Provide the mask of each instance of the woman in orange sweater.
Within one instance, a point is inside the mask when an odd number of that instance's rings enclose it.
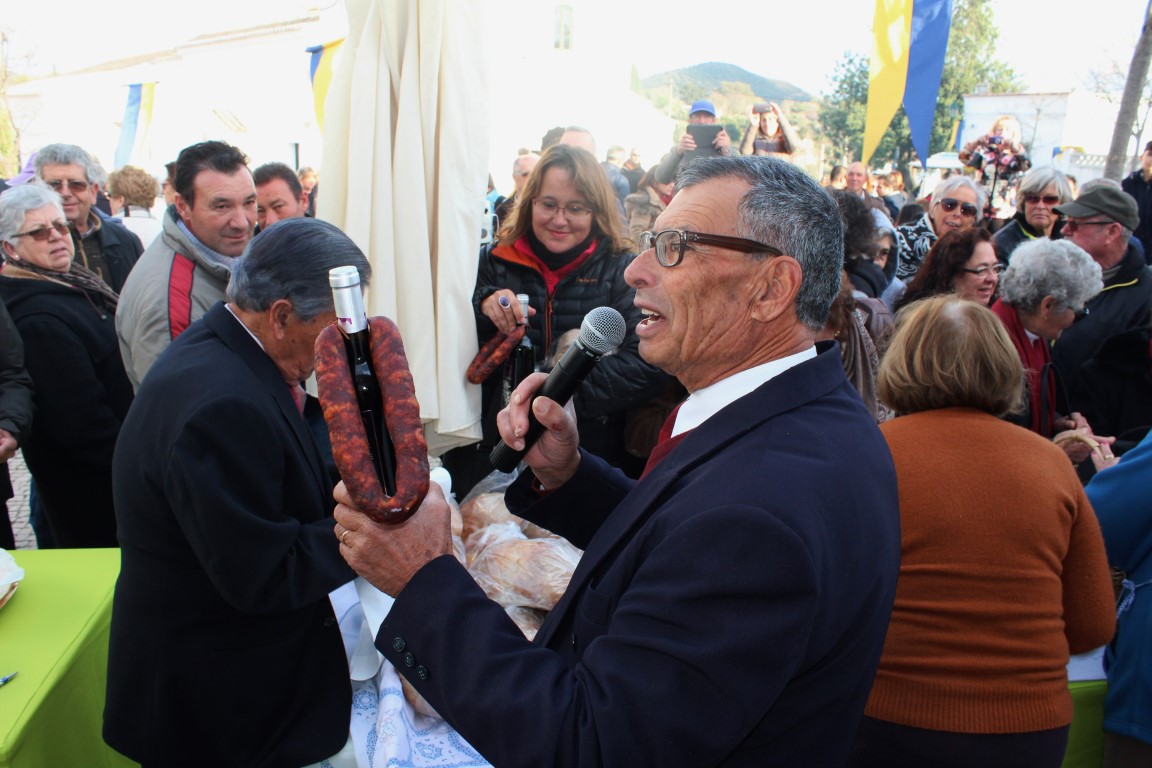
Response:
[[[878,376],[879,397],[900,416],[880,426],[892,452],[899,484],[902,537],[902,560],[893,614],[882,656],[849,766],[1056,767],[1062,763],[1073,710],[1065,670],[1070,653],[1081,653],[1109,642],[1114,626],[1112,590],[1100,528],[1070,462],[1058,447],[1032,432],[1000,419],[1022,400],[1023,374],[1020,361],[1000,321],[986,307],[948,295],[912,304],[903,313]]]

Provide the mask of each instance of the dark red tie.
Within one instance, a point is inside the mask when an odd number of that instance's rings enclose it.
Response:
[[[288,385],[294,402],[301,415],[303,415],[307,394],[304,388],[299,384]]]
[[[665,421],[660,430],[657,445],[653,448],[640,478],[641,480],[682,441],[692,430],[687,430],[673,437],[671,434],[674,427],[679,409],[683,403],[679,403],[673,410]]]

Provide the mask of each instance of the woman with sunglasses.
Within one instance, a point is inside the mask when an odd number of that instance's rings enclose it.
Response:
[[[961,175],[956,175],[942,181],[933,191],[931,202],[926,213],[919,219],[910,224],[901,225],[897,228],[900,256],[900,262],[897,268],[897,276],[907,284],[914,277],[934,243],[947,232],[976,226],[986,201],[985,192],[970,179]]]
[[[1032,169],[1022,177],[1017,194],[1018,205],[1016,215],[994,235],[993,242],[997,256],[1002,263],[1007,265],[1011,254],[1021,243],[1039,238],[1059,239],[1062,224],[1060,214],[1055,211],[1055,207],[1071,201],[1072,193],[1067,177],[1061,172],[1049,166]]]
[[[1026,394],[1024,409],[1010,419],[1044,437],[1051,438],[1066,430],[1075,430],[1110,446],[1112,439],[1093,436],[1090,426],[1080,413],[1058,416],[1058,403],[1067,403],[1067,395],[1060,390],[1051,361],[1051,344],[1085,312],[1084,305],[1103,288],[1100,266],[1084,250],[1067,240],[1036,239],[1019,246],[1013,254],[1010,265],[1001,279],[1000,297],[991,308],[1003,323],[1025,369],[1026,375]],[[1092,449],[1083,442],[1065,443],[1065,453],[1077,465],[1090,455]]]
[[[482,249],[473,299],[479,344],[483,345],[497,333],[510,333],[518,323],[527,322],[538,362],[542,364],[557,339],[569,330],[578,329],[590,309],[611,305],[625,317],[628,333],[617,353],[603,358],[586,378],[574,398],[582,446],[614,465],[628,467],[636,460],[625,452],[624,429],[626,411],[649,400],[663,388],[668,377],[639,358],[637,339],[633,331],[642,318],[622,273],[636,255],[619,215],[615,195],[602,168],[590,152],[567,145],[555,145],[545,152],[530,174],[511,215],[501,228],[497,240]],[[492,470],[486,457],[499,438],[495,423],[496,414],[504,405],[498,373],[483,383],[482,420],[484,438],[478,448],[470,446],[450,453],[444,465],[452,474],[459,495]],[[530,316],[524,319],[516,294],[529,295]]]
[[[115,547],[117,543],[112,494],[111,460],[119,429],[132,401],[133,391],[121,361],[114,322],[118,296],[96,274],[73,261],[74,246],[59,196],[47,188],[29,183],[0,194],[0,246],[3,252],[0,294],[24,342],[26,369],[35,384],[33,425],[21,449],[34,480],[56,543],[60,547]]]
[[[933,246],[901,298],[896,303],[896,310],[921,299],[942,294],[956,294],[961,298],[989,306],[995,295],[1003,267],[996,258],[989,234],[983,229],[971,227],[945,233]]]

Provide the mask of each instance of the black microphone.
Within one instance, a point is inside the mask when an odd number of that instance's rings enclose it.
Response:
[[[564,405],[574,394],[583,380],[602,357],[620,346],[625,337],[626,325],[623,316],[612,307],[598,307],[588,313],[581,324],[579,336],[549,374],[543,385],[532,398],[546,397]],[[512,472],[545,430],[529,407],[529,427],[524,439],[526,444],[523,450],[513,450],[502,439],[490,454],[491,466],[502,472]]]

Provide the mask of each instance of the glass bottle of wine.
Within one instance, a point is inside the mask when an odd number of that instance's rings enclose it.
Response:
[[[525,328],[525,334],[506,360],[503,375],[503,402],[506,406],[514,389],[530,374],[535,370],[535,349],[528,333],[528,322],[529,296],[525,294],[516,294],[521,307],[523,319],[521,323]]]
[[[352,381],[373,465],[385,494],[393,497],[396,493],[395,469],[396,463],[394,446],[386,428],[383,400],[371,358],[370,332],[361,289],[359,271],[353,266],[332,268],[329,274],[338,326],[343,334]]]

